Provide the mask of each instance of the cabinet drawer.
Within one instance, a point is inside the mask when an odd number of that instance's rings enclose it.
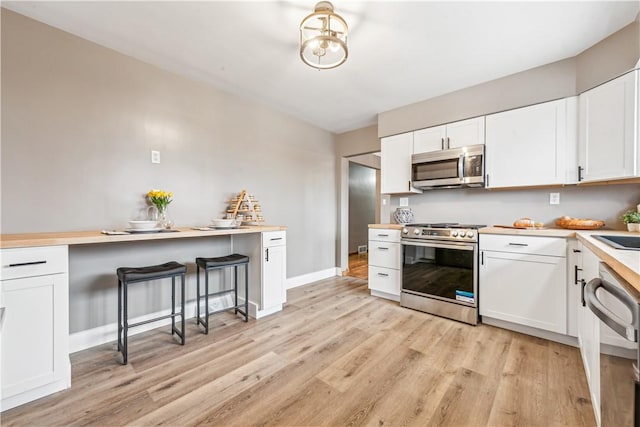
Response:
[[[398,296],[400,295],[400,274],[399,270],[384,268],[373,266],[369,266],[368,273],[368,285],[369,289],[386,293]]]
[[[369,229],[368,235],[368,239],[377,241],[396,242],[400,243],[400,230],[384,229]]]
[[[275,231],[271,232],[262,232],[263,243],[263,247],[282,246],[286,246],[286,231]]]
[[[553,256],[566,257],[566,239],[562,238],[548,237],[540,237],[513,235],[499,235],[481,234],[479,242],[480,250],[485,251],[493,251],[519,253]]]
[[[7,249],[3,249],[0,253],[1,275],[0,279],[5,280],[27,277],[39,276],[49,274],[64,273],[68,272],[68,246],[48,246],[44,247],[38,247]]]
[[[369,241],[369,265],[395,269],[400,269],[401,265],[401,250],[400,243],[381,242],[375,241]]]

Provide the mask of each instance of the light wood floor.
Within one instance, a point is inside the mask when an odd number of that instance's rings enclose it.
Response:
[[[350,254],[348,260],[348,271],[346,275],[352,277],[360,278],[366,280],[368,279],[368,253],[364,253],[360,254]]]
[[[129,364],[123,367],[113,342],[72,355],[73,387],[68,390],[3,413],[2,426],[95,425],[109,426],[132,425],[284,425],[307,426],[319,425],[500,426],[591,426],[595,424],[578,349],[484,325],[475,327],[400,307],[395,303],[369,296],[364,280],[345,277],[326,280],[288,291],[288,303],[282,312],[247,324],[227,313],[213,316],[211,333],[205,337],[190,320],[186,347],[175,344],[165,327],[131,338]]]

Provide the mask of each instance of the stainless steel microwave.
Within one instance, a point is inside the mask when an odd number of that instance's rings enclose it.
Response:
[[[472,145],[463,147],[424,153],[412,155],[412,169],[411,178],[413,187],[423,189],[437,188],[474,187],[484,187],[484,156],[485,150],[483,145]]]

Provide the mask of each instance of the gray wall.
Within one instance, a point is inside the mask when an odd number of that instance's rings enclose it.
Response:
[[[265,106],[176,75],[1,8],[2,14],[2,157],[1,161],[2,233],[122,228],[146,206],[144,195],[150,188],[162,188],[176,193],[168,212],[178,226],[204,225],[213,217],[221,217],[231,195],[246,187],[262,204],[266,223],[288,227],[287,277],[293,277],[334,267],[337,205],[334,135]],[[159,256],[144,256],[136,245],[118,245],[118,262],[109,262],[104,281],[97,284],[85,274],[100,263],[100,251],[90,247],[73,248],[71,308],[106,304],[106,298],[115,298],[112,266],[133,265],[165,260],[154,247],[143,246]],[[72,310],[71,329],[75,331],[99,324],[103,320],[79,318]],[[179,246],[190,256],[207,254],[195,249],[203,246],[183,242]],[[150,163],[150,150],[160,150],[162,164]],[[105,295],[91,290],[111,286]]]
[[[376,182],[376,170],[365,166],[350,162],[349,169],[349,253],[356,253],[359,245],[368,245],[368,224],[375,223],[376,205],[377,201]]]
[[[620,218],[625,211],[634,208],[640,201],[640,184],[626,184],[625,185],[585,186],[545,189],[507,190],[466,189],[450,189],[434,190],[409,197],[409,205],[414,212],[417,222],[443,222],[447,221],[491,225],[511,225],[517,218],[528,217],[543,223],[547,226],[554,226],[555,220],[564,215],[575,217],[604,220],[608,229],[626,229]],[[560,205],[549,205],[549,192],[560,192]],[[391,212],[399,205],[399,197],[391,197]],[[381,219],[387,223],[393,223],[391,216]]]

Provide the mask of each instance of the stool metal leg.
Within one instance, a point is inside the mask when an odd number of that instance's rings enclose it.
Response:
[[[118,351],[121,351],[122,347],[122,295],[121,297],[122,289],[122,283],[119,279],[118,282],[118,340],[117,347]]]
[[[204,322],[205,330],[205,334],[209,334],[209,278],[209,270],[205,269],[205,317]]]
[[[172,319],[171,334],[173,335],[175,331],[175,276],[171,276],[172,284],[172,300],[171,321]]]
[[[201,321],[200,314],[200,269],[199,265],[196,265],[197,269],[197,294],[196,303],[197,301],[196,308],[197,312],[196,321],[196,325],[199,325]]]
[[[236,264],[234,267],[234,289],[235,301],[234,305],[235,307],[234,312],[237,316],[238,310],[238,267]]]
[[[123,356],[123,364],[126,365],[128,361],[128,286],[127,282],[123,282],[123,335],[124,333],[123,340],[122,352]]]
[[[181,336],[182,340],[181,344],[184,345],[186,340],[185,329],[185,274],[182,274],[181,277]]]
[[[245,263],[245,269],[244,267],[245,273],[245,305],[244,303],[245,309],[244,307],[245,315],[245,322],[248,322],[248,306],[249,302],[248,293],[248,263]]]

